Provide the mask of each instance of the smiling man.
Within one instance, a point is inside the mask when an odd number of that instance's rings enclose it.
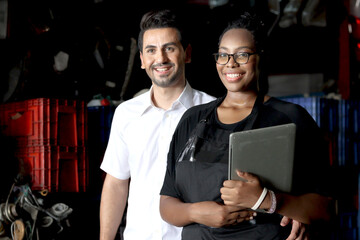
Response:
[[[163,28],[151,29],[144,32],[143,37],[143,51],[140,52],[141,63],[142,63],[141,67],[145,70],[152,81],[154,94],[151,96],[155,104],[159,104],[159,107],[166,109],[178,98],[183,91],[186,83],[185,76],[185,63],[191,63],[191,46],[182,46],[181,41],[181,35],[177,29],[169,27]]]
[[[107,174],[104,182],[101,199],[100,214],[100,240],[114,239],[118,231],[127,201],[128,205],[124,239],[180,239],[181,229],[168,224],[161,219],[159,210],[160,192],[165,173],[170,140],[181,116],[190,107],[211,101],[215,98],[203,92],[192,89],[185,77],[185,64],[191,62],[191,48],[187,41],[177,17],[170,10],[165,10],[146,13],[141,20],[138,42],[141,61],[141,68],[145,69],[152,82],[150,91],[124,102],[117,107],[114,115],[109,142],[101,167]]]
[[[144,68],[155,85],[163,88],[170,87],[179,82],[180,79],[183,84],[186,78],[184,78],[185,70],[185,63],[189,63],[191,59],[190,48],[186,47],[186,52],[183,51],[183,48],[180,42],[180,36],[175,28],[162,28],[158,29],[147,30],[144,34],[144,43],[143,41],[144,49],[140,55],[143,70]]]

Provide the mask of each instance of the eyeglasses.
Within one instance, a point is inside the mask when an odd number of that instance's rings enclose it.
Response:
[[[241,65],[244,64],[248,63],[249,59],[251,55],[258,54],[256,53],[239,52],[234,54],[221,53],[217,53],[213,54],[215,58],[216,63],[222,65],[226,65],[229,61],[231,56],[232,56],[235,62]]]

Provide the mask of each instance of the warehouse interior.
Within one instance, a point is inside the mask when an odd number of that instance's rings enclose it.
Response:
[[[1,150],[3,154],[0,159],[0,212],[15,211],[11,214],[1,215],[0,239],[11,239],[10,226],[20,216],[25,216],[26,239],[97,239],[99,234],[99,205],[104,174],[99,167],[107,144],[113,112],[118,104],[151,87],[151,82],[140,64],[139,52],[136,45],[141,17],[147,11],[157,8],[173,8],[187,14],[186,23],[191,34],[192,60],[186,67],[187,79],[193,88],[204,91],[216,97],[224,96],[226,90],[219,79],[212,54],[217,51],[218,37],[228,21],[242,11],[249,9],[264,17],[268,32],[268,41],[265,67],[268,76],[267,87],[270,95],[280,97],[318,97],[358,102],[360,95],[360,9],[358,0],[267,0],[181,0],[167,1],[163,0],[143,1],[89,0],[72,1],[68,0],[0,0],[0,104]],[[334,239],[355,239],[359,236],[358,197],[359,167],[356,156],[351,155],[352,163],[334,163],[334,172],[355,184],[337,192],[341,198],[340,211],[341,224],[345,221],[348,225],[337,225],[334,231]],[[23,118],[28,111],[35,111],[46,131],[35,138],[28,137],[30,124],[38,124],[33,117]],[[22,159],[48,159],[50,166],[27,166]],[[27,137],[27,146],[37,146],[22,152],[18,149],[24,139],[23,135]],[[360,134],[357,129],[351,140],[359,149]],[[27,200],[38,207],[26,212]],[[34,144],[39,140],[46,141],[45,147]],[[35,219],[44,215],[53,217],[42,218],[41,223]],[[33,181],[41,175],[45,180]],[[353,112],[359,113],[359,103]],[[73,161],[61,161],[61,159],[77,159]],[[57,212],[54,208],[61,208],[61,213]],[[117,239],[123,239],[120,232]]]

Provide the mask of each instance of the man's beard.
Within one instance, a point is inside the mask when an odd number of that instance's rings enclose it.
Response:
[[[182,69],[178,69],[178,70],[175,74],[168,76],[160,77],[153,77],[152,82],[156,85],[163,88],[169,87],[175,84],[180,76],[182,72]]]

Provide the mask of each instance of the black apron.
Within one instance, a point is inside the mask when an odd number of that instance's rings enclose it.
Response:
[[[185,146],[184,149],[177,159],[175,168],[176,174],[175,184],[180,194],[183,202],[190,203],[205,201],[214,201],[223,203],[221,198],[220,189],[228,175],[229,136],[233,131],[252,130],[263,101],[263,96],[258,96],[252,110],[251,114],[239,123],[229,125],[230,127],[223,128],[216,124],[216,107],[202,120],[198,123],[194,132],[190,137]],[[281,215],[275,214],[259,214],[254,221],[245,221],[234,226],[218,228],[213,228],[199,224],[192,224],[184,227],[182,233],[182,240],[195,240],[199,239],[210,240],[235,239],[239,240],[260,239],[286,239],[289,234],[289,229],[280,226]],[[222,103],[220,101],[217,106]]]

